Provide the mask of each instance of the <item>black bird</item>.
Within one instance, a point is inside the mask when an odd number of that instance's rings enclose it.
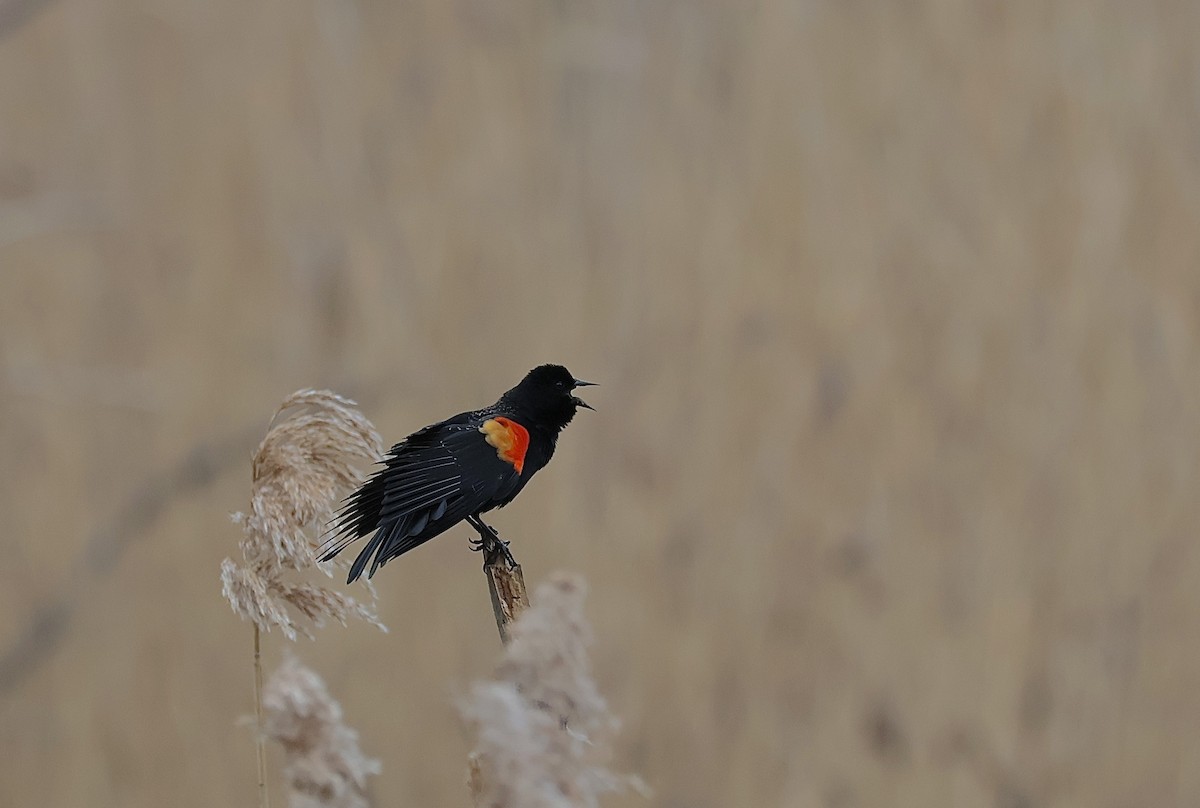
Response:
[[[331,560],[356,540],[375,533],[349,568],[348,584],[357,579],[374,556],[368,578],[383,564],[431,539],[465,519],[481,536],[471,544],[477,549],[512,557],[493,529],[481,521],[481,514],[508,504],[553,456],[559,432],[573,419],[578,407],[594,409],[572,393],[575,388],[594,384],[577,379],[563,366],[548,364],[532,369],[521,382],[488,408],[460,414],[417,431],[389,450],[380,469],[351,494],[331,526],[334,532],[319,560]]]

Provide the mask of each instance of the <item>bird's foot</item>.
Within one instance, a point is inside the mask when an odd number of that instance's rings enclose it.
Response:
[[[497,551],[504,557],[510,567],[514,568],[519,566],[509,548],[509,542],[498,540],[497,544],[493,545],[492,550]],[[490,556],[493,558],[496,556]]]
[[[496,535],[487,535],[471,541],[472,550],[483,553],[485,567],[496,564],[502,557],[511,568],[518,565],[509,548],[509,542],[501,540]]]
[[[472,551],[484,553],[484,567],[496,564],[502,557],[510,567],[518,567],[517,563],[509,548],[509,543],[501,540],[496,530],[478,518],[468,518],[469,523],[477,530],[479,538],[469,540]]]

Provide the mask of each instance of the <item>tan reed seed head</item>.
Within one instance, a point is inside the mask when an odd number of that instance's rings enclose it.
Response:
[[[281,575],[285,569],[300,571],[316,566],[313,536],[319,536],[334,514],[338,502],[360,481],[359,467],[379,460],[382,452],[382,439],[352,401],[329,391],[300,390],[285,399],[272,418],[269,430],[252,458],[252,492],[250,513],[234,513],[233,520],[243,528],[240,564],[228,558],[221,563],[222,592],[238,615],[255,623],[263,632],[277,626],[291,640],[300,632],[312,637],[307,623],[296,622],[294,611],[319,628],[327,618],[343,623],[356,616],[382,628],[372,609],[337,591],[310,584],[285,581]]]
[[[476,735],[470,782],[477,806],[489,808],[596,808],[602,794],[643,787],[636,778],[615,774],[609,768],[618,721],[610,712],[593,679],[588,649],[593,637],[583,611],[586,588],[582,578],[559,573],[537,588],[531,608],[517,620],[494,680],[475,683],[461,709]]]
[[[262,695],[265,713],[264,734],[281,745],[286,759],[284,772],[291,808],[365,808],[369,804],[366,795],[367,777],[380,772],[380,762],[365,756],[359,748],[357,732],[345,725],[340,705],[330,695],[321,677],[298,661],[293,655],[287,654],[283,663],[269,679]]]

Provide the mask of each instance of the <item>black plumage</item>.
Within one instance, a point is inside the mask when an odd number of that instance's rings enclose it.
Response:
[[[591,408],[573,393],[575,388],[592,384],[575,379],[562,365],[542,365],[530,371],[521,382],[488,408],[460,414],[417,431],[390,449],[379,469],[349,496],[331,527],[334,535],[322,550],[321,561],[332,559],[356,540],[374,534],[355,559],[349,571],[348,582],[358,579],[370,561],[370,578],[381,565],[431,539],[465,519],[480,533],[480,544],[498,540],[494,532],[479,519],[480,515],[510,502],[553,456],[559,432],[571,421],[579,407]]]

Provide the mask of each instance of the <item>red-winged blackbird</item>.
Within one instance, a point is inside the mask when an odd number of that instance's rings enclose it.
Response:
[[[576,379],[560,365],[542,365],[530,371],[523,380],[488,408],[460,414],[417,431],[392,448],[382,462],[383,466],[348,497],[332,526],[336,533],[319,560],[329,561],[356,540],[375,532],[351,566],[347,582],[356,581],[373,555],[369,578],[383,564],[440,534],[464,519],[479,532],[480,539],[471,543],[477,549],[503,553],[512,561],[506,545],[480,517],[483,513],[508,504],[552,457],[560,431],[573,419],[578,407],[594,409],[573,394],[575,388],[594,384]]]

